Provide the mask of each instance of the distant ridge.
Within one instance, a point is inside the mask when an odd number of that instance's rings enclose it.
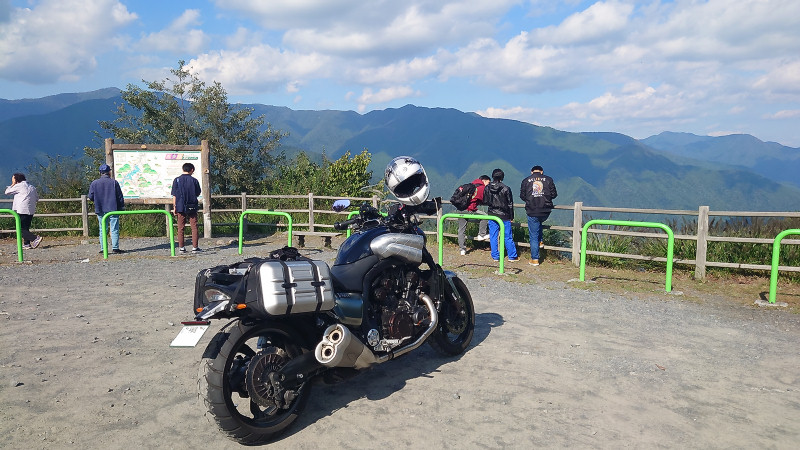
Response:
[[[361,114],[351,111],[297,111],[284,107],[255,104],[243,106],[252,108],[275,128],[290,133],[282,142],[282,150],[290,154],[300,151],[336,158],[349,151],[357,154],[367,148],[373,156],[372,170],[376,179],[382,176],[383,169],[390,158],[404,153],[422,160],[432,180],[434,194],[448,197],[455,186],[502,167],[517,202],[519,184],[535,163],[541,165],[557,182],[559,194],[556,204],[569,204],[578,200],[587,205],[669,209],[695,209],[700,205],[709,205],[714,209],[779,211],[800,209],[798,149],[763,142],[749,135],[708,137],[666,132],[640,141],[619,133],[572,133],[513,120],[488,118],[447,108],[426,108],[409,105]],[[0,142],[0,177],[24,168],[38,157],[57,154],[81,157],[83,146],[98,146],[91,131],[99,130],[98,121],[113,119],[116,106],[122,102],[118,89],[110,88],[81,94],[66,94],[37,99],[0,102]],[[20,104],[29,111],[46,111],[33,114],[20,114]]]
[[[80,93],[66,93],[58,94],[36,99],[24,99],[12,100],[0,99],[0,121],[23,116],[44,114],[58,110],[86,100],[103,99],[107,99],[119,96],[121,91],[117,88],[111,87],[88,92]]]

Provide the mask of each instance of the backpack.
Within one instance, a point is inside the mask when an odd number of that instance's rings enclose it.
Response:
[[[467,183],[458,187],[450,198],[450,202],[456,209],[461,211],[466,210],[475,194],[477,190],[477,186],[471,183]]]

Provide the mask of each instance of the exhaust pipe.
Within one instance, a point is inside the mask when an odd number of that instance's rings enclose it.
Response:
[[[438,313],[432,300],[427,294],[421,294],[420,298],[429,310],[431,323],[422,335],[415,341],[393,352],[380,356],[376,355],[344,326],[339,324],[329,326],[325,331],[322,341],[318,343],[315,349],[315,358],[323,365],[329,367],[351,367],[357,369],[363,369],[375,364],[380,364],[417,348],[422,345],[438,326]]]

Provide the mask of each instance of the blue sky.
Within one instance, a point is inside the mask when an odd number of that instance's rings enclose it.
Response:
[[[615,131],[640,139],[666,130],[706,135],[748,133],[762,139],[800,148],[800,0],[623,1],[481,0],[208,0],[0,0],[0,99],[34,98],[65,92],[79,92],[164,79],[181,58],[204,80],[222,82],[232,102],[279,105],[297,109],[331,109],[364,112],[413,104],[421,106],[454,108],[491,117],[509,118],[569,131]]]

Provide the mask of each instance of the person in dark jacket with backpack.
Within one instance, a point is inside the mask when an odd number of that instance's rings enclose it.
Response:
[[[171,194],[173,198],[173,210],[176,216],[177,222],[177,240],[179,247],[179,252],[183,253],[187,252],[184,246],[185,236],[185,227],[187,219],[190,225],[192,237],[192,252],[195,253],[201,251],[199,244],[199,236],[197,218],[199,207],[198,197],[201,193],[201,188],[198,180],[192,176],[195,170],[194,164],[186,163],[182,167],[183,173],[172,182]]]
[[[500,169],[495,169],[492,173],[492,182],[489,183],[484,190],[484,202],[488,207],[488,214],[497,217],[503,221],[504,227],[504,234],[505,250],[508,256],[508,262],[514,262],[518,260],[518,256],[515,243],[513,242],[511,221],[514,217],[513,196],[510,188],[502,182],[504,178],[504,172]],[[493,261],[499,261],[499,233],[500,227],[495,221],[490,220],[488,224],[490,238],[491,254]]]
[[[111,212],[124,210],[124,197],[119,183],[114,179],[110,177],[111,167],[106,164],[102,164],[98,169],[101,176],[90,184],[88,199],[94,202],[96,212],[100,226],[100,242],[101,248],[100,253],[104,253],[102,249],[105,241],[105,236],[102,235],[102,219],[105,214]],[[108,225],[107,230],[110,232],[112,249],[111,252],[116,254],[125,253],[119,247],[119,215],[110,215],[108,219]]]
[[[532,167],[530,176],[522,181],[520,189],[520,197],[525,204],[528,221],[529,238],[531,251],[530,264],[538,267],[540,258],[540,249],[544,247],[542,223],[548,218],[553,208],[553,201],[557,196],[557,190],[552,178],[543,174],[542,166],[537,165]]]
[[[475,186],[475,191],[467,207],[463,210],[458,210],[459,213],[478,214],[486,214],[484,211],[478,210],[478,206],[483,204],[484,191],[485,187],[490,181],[489,175],[482,175],[470,183]],[[466,255],[465,236],[466,228],[468,219],[458,218],[458,243],[461,255]],[[480,220],[478,235],[473,239],[476,241],[485,241],[489,240],[489,235],[487,229],[487,220]]]

